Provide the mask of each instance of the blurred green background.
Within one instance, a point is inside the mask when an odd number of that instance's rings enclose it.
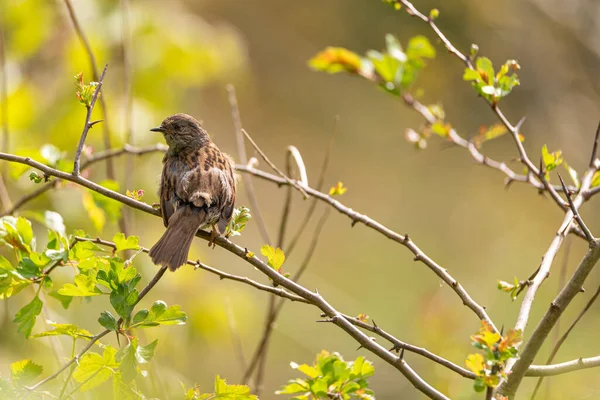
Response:
[[[462,78],[463,65],[440,46],[426,25],[377,1],[179,0],[164,1],[130,0],[130,13],[133,109],[133,144],[140,146],[161,142],[161,136],[148,131],[173,112],[187,112],[202,121],[220,148],[237,158],[233,124],[225,87],[228,82],[236,86],[243,125],[276,164],[283,166],[286,145],[297,145],[307,165],[310,184],[315,184],[336,114],[341,119],[325,187],[342,180],[349,189],[341,201],[400,233],[407,233],[427,254],[450,271],[500,326],[512,327],[520,304],[496,289],[496,280],[525,279],[536,269],[563,217],[556,206],[529,186],[515,183],[505,191],[501,173],[475,164],[467,152],[433,139],[425,151],[418,151],[404,139],[405,129],[423,124],[420,116],[364,80],[312,72],[305,62],[325,46],[344,46],[360,54],[369,49],[383,49],[385,33],[394,33],[403,44],[416,34],[426,35],[439,51],[417,81],[425,103],[443,103],[448,120],[464,137],[476,134],[480,125],[497,123],[495,116]],[[542,145],[563,150],[566,161],[582,173],[587,164],[599,113],[597,18],[598,4],[575,0],[569,13],[560,13],[562,2],[524,1],[414,1],[423,13],[436,6],[440,11],[439,25],[458,48],[466,52],[472,42],[497,65],[512,57],[519,60],[521,85],[500,105],[513,123],[527,115],[522,132],[531,158],[537,161]],[[471,348],[469,339],[480,323],[447,286],[402,247],[360,224],[351,229],[348,217],[332,212],[302,284],[318,290],[337,309],[353,316],[364,312],[397,338],[428,349],[462,365]],[[73,76],[83,70],[85,81],[91,80],[91,68],[61,0],[4,0],[0,8],[5,39],[10,152],[26,153],[50,142],[73,158],[86,111],[74,98]],[[186,327],[165,327],[140,333],[160,341],[150,372],[156,384],[152,396],[177,399],[183,393],[178,382],[210,388],[216,373],[236,384],[244,372],[232,345],[239,334],[247,360],[260,339],[268,298],[264,292],[185,267],[175,274],[169,273],[142,303],[163,299],[169,304],[181,304],[189,317]],[[286,304],[272,338],[262,398],[275,398],[274,391],[297,374],[288,362],[309,363],[321,349],[340,352],[348,360],[362,354],[375,363],[376,372],[370,383],[379,400],[423,398],[397,371],[361,348],[350,337],[332,325],[315,323],[320,317],[318,309],[300,304]],[[122,10],[118,0],[73,0],[74,9],[91,43],[100,68],[108,61],[109,69],[103,88],[114,146],[124,145],[127,127]],[[6,376],[10,362],[31,356],[49,373],[57,369],[56,349],[63,358],[70,350],[68,341],[45,339],[24,340],[10,320],[30,296],[10,298],[0,310],[0,373]],[[53,209],[64,216],[68,231],[79,228],[108,239],[120,228],[110,219],[99,233],[82,206],[82,190],[71,186],[43,195],[20,211]],[[540,399],[600,399],[597,371],[589,370],[550,378]],[[154,154],[136,158],[133,170],[126,170],[124,158],[116,162],[121,189],[145,189],[144,202],[154,203],[162,155]],[[453,399],[477,399],[470,382],[416,355],[406,353],[406,359],[419,374]],[[42,319],[76,323],[94,333],[102,329],[95,319],[109,301],[96,298],[89,305],[76,300],[67,313],[54,301],[38,321],[34,333],[46,328]],[[554,361],[597,355],[598,305],[592,307]],[[199,240],[190,254],[215,267],[269,283],[248,264],[218,248],[211,251]],[[258,198],[272,238],[276,237],[285,191],[271,183],[255,180]],[[148,248],[163,232],[162,220],[129,210],[130,230]],[[558,291],[562,250],[533,308],[526,338]],[[593,272],[582,295],[576,298],[559,325],[562,333],[596,289],[600,279]],[[485,145],[483,153],[496,159],[515,160],[517,153],[508,136]],[[302,261],[318,216],[325,206],[320,205],[300,245],[283,267],[293,273]],[[253,219],[237,243],[257,252],[263,243]],[[26,176],[7,182],[12,200],[37,188]],[[289,233],[294,232],[302,221],[308,204],[295,192]],[[575,238],[567,263],[567,277],[584,253],[585,245]],[[588,224],[598,233],[597,200],[581,211]],[[91,130],[87,143],[96,151],[103,149],[100,125]],[[147,281],[156,269],[144,255],[136,263]],[[96,164],[88,177],[97,182],[106,178],[104,165]],[[537,380],[527,377],[520,396],[525,399]],[[250,206],[241,184],[237,204]],[[60,271],[55,281],[72,279],[71,271]],[[547,357],[548,345],[535,362],[542,363]],[[45,236],[43,227],[36,226],[41,242]],[[130,188],[121,184],[129,173]]]

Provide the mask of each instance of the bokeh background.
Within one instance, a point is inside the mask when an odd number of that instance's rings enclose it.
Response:
[[[73,0],[74,9],[91,43],[99,66],[109,63],[104,92],[113,144],[123,146],[128,131],[126,70],[123,61],[123,42],[131,60],[132,145],[156,144],[162,137],[147,130],[171,113],[186,112],[201,120],[221,149],[237,157],[233,124],[225,86],[231,82],[237,89],[243,125],[277,165],[283,166],[286,145],[296,145],[306,161],[310,183],[315,184],[336,115],[341,119],[325,186],[341,181],[349,188],[341,201],[401,233],[406,232],[429,255],[453,274],[500,326],[513,326],[520,302],[497,290],[496,280],[526,279],[537,267],[563,217],[555,205],[528,186],[515,183],[506,191],[501,173],[475,164],[467,152],[432,139],[424,152],[405,142],[404,131],[422,125],[422,117],[363,80],[312,72],[306,61],[327,45],[344,46],[359,53],[384,47],[384,34],[393,33],[404,43],[419,33],[431,38],[439,53],[418,78],[424,103],[442,103],[449,121],[464,136],[476,134],[480,126],[498,122],[483,100],[461,79],[463,66],[441,47],[425,24],[376,0],[348,1],[209,0],[129,1],[130,46],[123,32],[122,4],[116,0]],[[439,25],[458,48],[466,52],[472,42],[497,65],[512,57],[519,60],[521,85],[500,105],[513,123],[525,115],[525,146],[535,161],[543,144],[563,151],[568,164],[583,172],[590,154],[593,135],[599,118],[599,4],[588,1],[426,1],[414,1],[419,10],[440,9]],[[403,248],[360,224],[351,229],[348,218],[332,211],[302,284],[317,289],[333,305],[347,314],[366,313],[399,339],[421,346],[461,364],[471,349],[469,337],[480,323],[447,286]],[[86,112],[74,97],[73,75],[82,71],[87,82],[91,77],[90,64],[70,22],[64,3],[58,0],[4,0],[0,9],[5,41],[10,151],[26,154],[49,142],[73,157]],[[157,356],[151,367],[151,396],[174,399],[183,396],[179,381],[188,386],[197,383],[209,390],[216,373],[236,384],[244,372],[234,348],[235,336],[239,336],[247,360],[260,339],[269,296],[239,283],[223,281],[208,273],[185,268],[164,278],[143,303],[163,298],[168,304],[180,304],[190,317],[184,327],[165,327],[144,332],[148,340],[159,338]],[[319,310],[302,304],[287,304],[277,323],[269,351],[262,399],[275,398],[274,391],[298,373],[289,367],[290,361],[310,363],[321,349],[340,352],[348,360],[362,354],[374,362],[377,371],[370,384],[379,399],[414,399],[423,397],[397,371],[374,357],[335,326],[317,323]],[[17,334],[11,318],[30,297],[22,294],[3,302],[0,312],[0,373],[6,376],[10,362],[32,356],[49,373],[57,368],[56,348],[65,357],[70,343],[37,338],[27,341]],[[110,218],[99,233],[82,205],[82,189],[70,187],[48,193],[27,205],[21,212],[50,209],[64,215],[68,230],[83,228],[91,234],[109,238],[120,228]],[[134,168],[127,169],[123,158],[116,163],[120,190],[145,189],[144,202],[154,203],[162,155],[154,154],[135,159]],[[554,377],[543,386],[540,399],[600,399],[597,371],[590,370]],[[406,353],[407,360],[419,374],[453,399],[481,398],[464,379],[420,357]],[[598,304],[580,322],[555,361],[597,355]],[[109,301],[95,298],[91,304],[76,301],[67,312],[49,300],[45,317],[60,322],[74,322],[95,333],[101,329],[96,320]],[[246,263],[220,249],[210,250],[199,240],[190,255],[229,272],[269,282]],[[257,195],[272,239],[276,237],[285,191],[270,183],[255,180]],[[527,336],[556,294],[565,252],[561,251],[533,309]],[[162,221],[131,210],[130,229],[147,248],[162,234]],[[596,289],[600,281],[595,271],[560,323],[562,333]],[[283,268],[294,272],[301,263],[317,219],[326,206],[320,204],[301,242]],[[484,153],[499,160],[513,161],[517,154],[508,136],[484,145]],[[236,242],[257,252],[263,243],[253,220]],[[26,176],[7,182],[13,200],[37,188]],[[289,233],[300,225],[308,203],[295,193]],[[585,245],[575,238],[566,261],[567,277],[582,256]],[[581,212],[590,226],[598,233],[597,199]],[[96,152],[102,149],[102,128],[93,128],[87,142]],[[143,255],[137,261],[146,282],[157,268]],[[100,163],[90,170],[90,178],[99,182],[107,177]],[[536,380],[528,378],[520,398],[526,398]],[[249,205],[244,188],[240,185],[238,204]],[[60,271],[55,281],[72,279],[70,271]],[[536,362],[544,362],[549,351],[546,345]],[[45,236],[43,226],[36,227],[41,242]],[[46,328],[39,318],[34,333]],[[130,187],[122,186],[127,174]]]

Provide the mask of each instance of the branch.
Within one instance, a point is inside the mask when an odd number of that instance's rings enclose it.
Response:
[[[234,86],[230,84],[227,87],[230,106],[234,125],[238,156],[239,161],[243,164],[248,163],[244,142],[244,137],[242,131],[242,125],[236,94]],[[263,218],[255,192],[253,183],[249,176],[244,175],[242,178],[250,204],[252,208],[252,212],[255,217],[259,231],[265,243],[271,243],[266,225]]]
[[[499,171],[506,175],[506,185],[514,181],[529,184],[539,191],[545,191],[547,187],[531,174],[524,175],[518,174],[508,167],[506,163],[494,160],[482,154],[473,141],[464,138],[458,134],[454,128],[451,128],[448,135],[449,140],[456,145],[469,151],[475,162]],[[428,124],[433,124],[437,122],[437,118],[431,112],[428,108],[413,97],[409,93],[405,93],[401,96],[405,104],[413,109],[424,117]],[[561,186],[555,185],[553,190],[561,190]],[[576,187],[569,187],[570,190],[576,190]]]
[[[287,184],[294,186],[297,189],[303,194],[305,198],[308,198],[308,195],[304,189],[300,185],[298,181],[293,181],[279,170],[275,164],[271,162],[264,152],[258,146],[250,136],[243,128],[242,132],[255,149],[260,155],[267,164],[281,177],[285,180]]]
[[[526,151],[519,137],[519,131],[524,121],[524,117],[514,126],[511,124],[497,105],[488,102],[492,110],[510,133],[519,154],[520,160],[528,169],[528,174],[534,174],[541,182],[558,206],[565,211],[566,207],[563,202],[555,187],[549,184],[542,171],[535,166],[528,156]],[[406,0],[394,0],[395,3],[404,5],[407,9],[407,13],[412,16],[417,17],[429,25],[450,53],[454,55],[465,64],[468,69],[475,70],[470,58],[461,53],[446,37],[437,26],[432,19],[418,11],[410,1]]]
[[[573,201],[571,194],[567,188],[559,173],[558,176],[562,186],[562,188],[568,200],[569,208],[573,214],[573,215],[586,238],[589,243],[593,243],[595,239],[589,228],[586,225],[580,215],[576,206]]]
[[[419,390],[432,399],[449,399],[423,380],[406,362],[402,357],[398,357],[375,342],[348,321],[319,294],[311,291],[286,278],[255,256],[250,257],[250,253],[246,249],[239,246],[222,237],[218,237],[214,243],[246,261],[273,280],[277,284],[306,300],[311,304],[317,307],[336,325],[353,337],[360,345],[391,365],[399,371]],[[80,176],[75,176],[52,168],[30,159],[0,152],[0,158],[8,161],[21,163],[38,169],[47,175],[56,177],[73,182],[137,209],[159,217],[159,212],[148,205],[98,185]],[[387,236],[395,240],[406,241],[405,245],[417,252],[427,265],[437,265],[420,251],[410,240],[389,230],[371,219],[348,209],[337,201],[322,193],[307,188],[310,193],[328,202],[354,219],[381,230]],[[473,301],[459,284],[438,266],[440,273],[454,282],[453,288],[461,296],[466,296],[464,302],[472,307],[477,306],[476,310],[489,320],[484,310]],[[195,235],[206,240],[210,240],[210,233],[201,230]],[[270,176],[276,180],[282,179],[260,171],[257,176]],[[284,179],[282,184],[288,184]]]
[[[243,283],[254,287],[260,290],[268,292],[289,300],[304,303],[308,303],[308,301],[301,297],[290,293],[281,288],[272,287],[270,286],[261,284],[246,277],[241,277],[236,275],[230,274],[202,263],[199,261],[193,261],[189,260],[185,263],[194,267],[194,269],[202,269],[218,276],[222,280],[226,279]],[[96,243],[116,250],[118,246],[113,242],[97,238],[88,238],[75,236],[75,241],[84,241]],[[140,246],[140,250],[144,253],[148,253],[150,249]]]
[[[329,165],[335,137],[338,130],[337,128],[339,121],[339,116],[336,116],[326,152],[324,158],[319,175],[315,189],[320,192],[324,184],[326,173]],[[289,257],[309,222],[316,208],[318,200],[313,198],[297,232],[296,233],[290,243],[286,248],[285,252],[288,258]]]
[[[284,304],[282,300],[276,305],[269,302],[269,307],[266,320],[264,325],[265,327],[260,341],[244,374],[242,381],[247,383],[258,363],[263,360],[275,322]],[[299,282],[298,281],[308,266],[316,248],[321,231],[327,219],[330,210],[329,207],[317,224],[312,240],[307,253],[300,267],[291,279],[295,282]]]
[[[354,224],[360,222],[380,233],[386,237],[408,248],[415,255],[414,260],[422,262],[447,284],[448,284],[463,302],[463,304],[473,311],[479,318],[488,322],[497,333],[498,331],[490,317],[487,314],[484,308],[475,302],[457,280],[454,279],[448,272],[429,257],[406,235],[401,235],[393,231],[385,226],[365,215],[359,213],[347,207],[330,196],[309,187],[304,187],[305,191],[310,195],[328,204],[351,219]],[[281,186],[289,184],[286,180],[257,169],[251,166],[241,165],[237,165],[236,169],[241,172],[249,173],[253,175],[275,183]]]
[[[81,171],[85,170],[94,164],[103,160],[125,154],[130,154],[139,156],[150,153],[159,152],[165,152],[168,147],[163,144],[159,144],[142,148],[138,148],[125,144],[124,148],[107,150],[96,153],[87,159],[88,160],[81,165]],[[56,187],[62,181],[58,179],[45,184],[29,194],[17,200],[11,209],[3,212],[0,216],[8,215],[12,214],[30,201],[40,196],[46,192]]]
[[[106,64],[95,89],[90,105],[86,107],[87,111],[84,126],[78,146],[76,152],[74,164],[73,175],[80,175],[80,159],[83,148],[88,132],[96,122],[92,123],[91,120],[92,113],[100,92],[106,72],[107,72],[108,64]]]
[[[64,0],[66,6],[68,11],[71,22],[72,22],[77,35],[84,48],[89,60],[94,80],[99,81],[99,77],[97,63],[89,42],[80,24],[73,8],[70,0]],[[101,107],[103,111],[103,118],[104,122],[103,127],[103,136],[105,149],[110,149],[111,147],[110,135],[107,111],[107,107],[105,101],[105,95],[100,98]],[[107,177],[114,180],[114,167],[111,159],[107,164]]]
[[[581,358],[574,360],[557,364],[550,365],[530,366],[526,374],[527,377],[539,377],[552,376],[585,369],[599,367],[600,365],[600,355],[595,357],[585,358]]]
[[[590,162],[589,164],[589,168],[596,168],[597,152],[598,146],[600,139],[600,121],[596,131],[594,140],[593,145]]]
[[[551,363],[561,347],[577,324],[591,307],[600,295],[600,285],[597,290],[587,303],[583,309],[565,332],[556,343],[553,348],[546,362],[547,365]],[[541,377],[538,381],[532,395],[531,400],[533,400],[542,383],[544,377]],[[560,320],[558,320],[556,324],[557,330],[559,325]],[[533,367],[531,365],[530,369]]]
[[[590,248],[567,284],[551,304],[532,334],[529,340],[520,354],[519,359],[515,362],[508,380],[504,381],[498,388],[498,393],[508,396],[509,398],[513,398],[515,393],[519,386],[523,377],[545,341],[548,335],[561,315],[576,295],[581,292],[581,289],[585,280],[600,258],[600,241],[596,240],[590,244]]]

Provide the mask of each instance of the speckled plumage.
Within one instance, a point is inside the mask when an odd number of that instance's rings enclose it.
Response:
[[[175,114],[165,119],[159,127],[151,130],[162,132],[169,148],[163,159],[163,167],[159,192],[160,205],[164,223],[167,229],[159,241],[152,247],[149,254],[155,264],[167,266],[174,271],[186,262],[190,246],[196,231],[201,228],[213,227],[213,238],[224,232],[232,217],[236,191],[233,159],[221,152],[210,139],[207,133],[193,117],[185,114]]]

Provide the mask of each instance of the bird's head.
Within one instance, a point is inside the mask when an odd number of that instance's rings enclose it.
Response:
[[[167,117],[158,127],[150,129],[150,131],[157,132],[161,132],[170,148],[174,151],[180,151],[186,148],[195,148],[203,146],[210,141],[208,134],[196,119],[189,115],[180,113]]]

